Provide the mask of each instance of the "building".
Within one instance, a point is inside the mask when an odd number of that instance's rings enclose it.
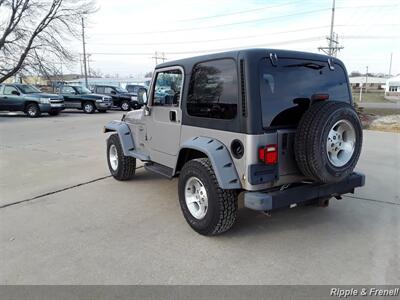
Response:
[[[361,89],[360,88],[361,83],[363,85],[361,86],[365,89],[366,87],[368,91],[382,91],[382,93],[385,89],[387,78],[379,77],[374,77],[358,76],[356,77],[351,77],[349,78],[351,87],[353,91]]]
[[[387,79],[385,89],[385,99],[390,100],[400,101],[400,75],[396,75],[398,76]]]
[[[89,87],[91,87],[95,85],[107,85],[116,86],[120,87],[125,88],[126,85],[131,84],[138,84],[142,85],[144,84],[146,79],[144,77],[142,80],[138,80],[135,78],[102,78],[98,77],[100,78],[87,78]],[[78,78],[80,79],[76,79],[67,81],[68,84],[83,85],[85,85],[85,79],[83,78]]]

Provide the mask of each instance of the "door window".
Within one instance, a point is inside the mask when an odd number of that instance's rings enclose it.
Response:
[[[96,92],[102,94],[106,93],[105,92],[105,91],[104,87],[96,87]]]
[[[75,90],[71,87],[69,86],[65,86],[61,88],[61,93],[64,94],[75,94]]]
[[[189,115],[198,117],[222,119],[234,119],[237,113],[238,99],[238,82],[236,66],[234,60],[230,59],[222,59],[198,64],[193,68],[187,103],[187,111]]]
[[[6,95],[12,95],[12,93],[13,91],[18,92],[18,90],[13,86],[5,86],[4,89],[3,94]]]
[[[105,93],[107,94],[111,94],[113,90],[114,91],[115,90],[110,87],[105,87]]]
[[[153,106],[179,106],[179,102],[181,97],[181,93],[183,80],[183,75],[180,69],[176,69],[174,70],[162,71],[158,73],[155,81],[155,85],[153,93]]]

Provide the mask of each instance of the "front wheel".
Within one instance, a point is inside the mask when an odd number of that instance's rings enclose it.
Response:
[[[89,101],[88,102],[84,102],[82,106],[84,112],[88,114],[90,114],[94,113],[95,109],[95,107],[93,103]]]
[[[132,157],[124,156],[123,150],[120,142],[118,134],[112,134],[107,141],[107,159],[108,165],[110,172],[114,178],[121,181],[128,180],[134,177],[136,168],[136,159]]]
[[[237,200],[237,194],[235,190],[225,190],[220,188],[210,161],[208,158],[199,158],[187,162],[182,169],[179,178],[178,189],[180,206],[187,223],[197,232],[203,235],[216,235],[224,232],[230,229],[234,224],[236,220],[238,207]]]
[[[27,105],[26,109],[26,113],[29,117],[34,118],[39,117],[41,114],[40,108],[39,108],[38,104],[34,103],[31,103]]]
[[[128,101],[123,101],[121,104],[121,110],[124,111],[129,111],[131,109],[130,105]]]

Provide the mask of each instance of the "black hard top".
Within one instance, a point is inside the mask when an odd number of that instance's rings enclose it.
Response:
[[[342,65],[341,61],[335,58],[320,54],[316,53],[286,50],[276,49],[272,49],[255,48],[251,49],[247,49],[217,53],[187,58],[178,60],[170,61],[157,65],[156,68],[157,69],[173,66],[181,66],[187,71],[191,69],[193,65],[199,62],[224,58],[232,58],[236,59],[242,57],[248,60],[258,60],[264,57],[268,57],[272,53],[276,54],[278,58],[294,58],[314,60],[326,61],[330,58],[336,63],[338,63]]]

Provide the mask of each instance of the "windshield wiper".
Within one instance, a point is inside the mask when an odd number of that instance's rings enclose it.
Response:
[[[311,62],[307,62],[307,63],[296,64],[284,66],[287,67],[304,67],[316,70],[319,70],[325,67],[326,66],[315,63]]]

